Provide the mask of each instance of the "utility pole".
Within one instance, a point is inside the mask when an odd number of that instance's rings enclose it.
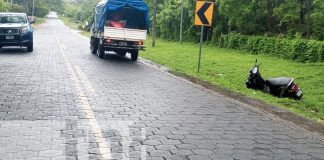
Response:
[[[155,47],[156,37],[156,21],[157,7],[157,0],[153,0],[153,18],[152,33],[152,47]]]
[[[26,14],[28,14],[28,4],[27,0],[25,0],[25,6]]]
[[[33,7],[32,12],[32,16],[34,16],[35,6],[35,0],[33,0]]]
[[[183,14],[184,10],[183,12],[184,8],[183,0],[181,0],[181,13],[180,28],[180,44],[182,44],[183,38]]]

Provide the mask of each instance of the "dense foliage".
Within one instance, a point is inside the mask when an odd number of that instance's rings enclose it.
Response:
[[[297,38],[309,38],[319,40],[324,40],[324,0],[216,0],[215,4],[213,26],[205,29],[207,36],[204,38],[208,41],[221,35],[226,33],[235,32],[245,35],[264,35],[276,37]],[[160,9],[158,16],[159,34],[162,37],[173,39],[179,38],[173,34],[179,34],[179,21],[181,4],[181,0],[162,0],[159,5],[163,5]],[[194,27],[193,25],[195,5],[195,1],[188,0],[190,1],[184,1],[184,11],[185,15],[184,24],[185,31],[184,33],[187,40],[197,39],[197,31],[199,34],[199,27]]]
[[[92,19],[94,11],[94,9],[96,5],[100,0],[75,0],[73,1],[66,1],[65,6],[64,15],[75,20],[77,23],[81,22],[79,26],[86,30],[90,30],[90,23],[92,23]],[[88,22],[88,25],[86,25],[86,22]]]
[[[300,62],[320,62],[320,61],[324,62],[324,43],[318,41],[301,39],[297,38],[296,39],[274,38],[265,37],[257,36],[245,36],[237,34],[230,34],[228,35],[222,35],[218,45],[221,47],[226,48],[236,49],[252,53],[253,54],[266,54],[287,59],[289,59]]]
[[[303,38],[319,40],[324,40],[324,0],[216,0],[215,4],[213,25],[205,29],[205,40],[210,41],[218,39],[221,34],[225,34],[233,32],[239,33],[245,35],[265,35],[274,37],[297,38]],[[181,2],[183,1],[184,11],[184,36],[185,40],[194,41],[199,39],[199,27],[193,25],[196,1],[190,0],[158,0],[158,5],[157,26],[158,36],[172,40],[176,40],[179,38],[179,34],[181,9]],[[94,6],[101,0],[66,0],[66,7],[65,12],[68,17],[72,17],[76,20],[85,21],[90,21]],[[151,9],[153,0],[146,0]]]
[[[34,0],[34,15],[38,17],[45,17],[48,13],[50,11],[56,11],[60,13],[61,13],[64,11],[63,4],[63,0]],[[32,15],[33,13],[33,0],[12,0],[12,4],[11,1],[11,0],[6,3],[4,3],[8,1],[0,0],[0,6],[3,12],[5,11],[12,12],[24,12],[28,14],[26,15]]]

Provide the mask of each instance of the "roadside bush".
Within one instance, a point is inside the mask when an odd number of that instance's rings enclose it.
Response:
[[[317,62],[324,61],[324,43],[319,41],[299,39],[294,39],[274,38],[254,36],[248,36],[236,34],[232,34],[226,35],[221,35],[220,41],[217,45],[223,48],[237,49],[239,50],[248,52],[252,54],[265,54],[275,56],[281,58],[290,59],[299,62],[307,63],[308,62]]]
[[[7,7],[8,12],[25,12],[26,11],[25,7],[24,7],[20,5],[14,4],[8,4]]]

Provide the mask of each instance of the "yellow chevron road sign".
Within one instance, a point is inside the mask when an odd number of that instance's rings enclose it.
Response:
[[[213,2],[205,1],[197,1],[196,5],[195,20],[195,25],[202,26],[211,26],[212,24],[212,20],[213,14],[214,4]]]

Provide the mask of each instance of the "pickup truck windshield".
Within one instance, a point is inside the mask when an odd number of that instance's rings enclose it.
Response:
[[[1,24],[8,23],[26,23],[26,17],[22,16],[12,15],[0,15],[0,22]]]

